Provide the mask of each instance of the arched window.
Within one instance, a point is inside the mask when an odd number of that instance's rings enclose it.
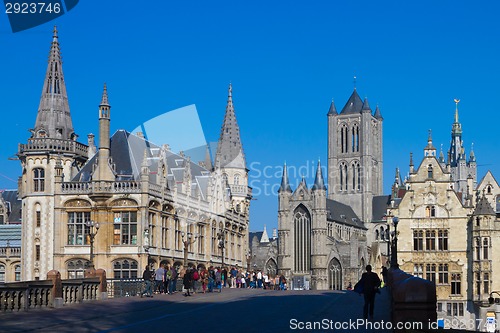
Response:
[[[67,265],[68,279],[72,279],[83,278],[84,276],[84,271],[88,268],[90,267],[90,261],[81,259],[77,259],[75,260],[71,260],[67,262]]]
[[[266,264],[265,269],[269,277],[273,277],[277,275],[278,271],[277,270],[277,266],[276,262],[272,259],[269,259],[267,263]]]
[[[339,175],[340,191],[347,191],[348,187],[348,167],[346,163],[342,162],[339,167]]]
[[[379,231],[377,230],[375,230],[375,240],[378,240],[379,238]]]
[[[360,191],[361,191],[361,167],[359,163],[357,165],[357,190]]]
[[[33,191],[36,192],[42,192],[44,191],[45,177],[45,173],[43,168],[36,168],[34,169],[33,170]]]
[[[476,239],[476,260],[480,260],[481,259],[480,255],[481,257],[481,242],[479,237],[477,238]]]
[[[488,260],[489,258],[489,248],[488,243],[489,245],[488,238],[484,238],[483,241],[483,260]]]
[[[346,124],[342,124],[340,130],[340,149],[341,153],[347,153],[348,151],[348,129]]]
[[[128,278],[134,279],[138,277],[138,265],[136,261],[134,260],[122,259],[124,260],[118,260],[114,262],[113,267],[114,278],[117,279],[130,279]]]
[[[433,166],[430,164],[429,163],[427,170],[428,174],[427,178],[432,179],[433,177]]]
[[[234,185],[239,185],[240,177],[240,175],[239,174],[235,174],[234,177]]]
[[[21,281],[21,265],[15,265],[14,269],[15,275],[15,281],[17,282]]]
[[[343,289],[342,280],[342,270],[341,265],[338,259],[337,258],[333,258],[330,262],[328,269],[328,273],[329,287],[330,290],[341,290]]]
[[[222,174],[222,175],[224,183],[223,185],[229,184],[228,183],[228,175],[225,173]]]
[[[383,242],[385,239],[385,233],[386,233],[383,227],[380,227],[380,237]]]
[[[359,126],[356,124],[354,124],[351,130],[351,148],[352,152],[358,152],[359,150]]]
[[[295,210],[294,217],[294,240],[295,252],[294,250],[295,258],[295,271],[302,272],[310,272],[311,240],[311,220],[310,215],[306,208],[302,204]]]
[[[0,283],[6,282],[5,281],[5,276],[6,270],[4,265],[0,265]]]

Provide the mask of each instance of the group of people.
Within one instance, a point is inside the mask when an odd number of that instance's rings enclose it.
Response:
[[[143,278],[145,285],[145,287],[140,296],[153,297],[153,293],[164,293],[173,294],[176,290],[177,286],[177,281],[179,273],[178,271],[178,267],[172,265],[164,264],[166,265],[161,265],[154,271],[150,270],[149,267],[146,267],[143,273]]]
[[[164,294],[162,293],[172,294],[176,292],[178,278],[181,277],[185,296],[191,296],[193,292],[200,289],[204,293],[216,290],[220,291],[224,288],[260,288],[274,290],[287,290],[287,279],[282,275],[269,276],[261,271],[244,271],[234,266],[228,269],[225,267],[215,267],[211,266],[207,269],[203,267],[197,268],[189,265],[185,270],[179,271],[179,267],[167,264],[163,264],[153,271],[146,267],[143,273],[143,279],[145,283],[145,287],[140,296],[153,297],[153,293]]]

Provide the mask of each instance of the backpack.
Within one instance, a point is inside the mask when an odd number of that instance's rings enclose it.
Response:
[[[166,274],[167,279],[170,280],[172,277],[172,271],[169,269]]]
[[[199,276],[198,271],[195,270],[193,274],[193,279],[197,281],[199,278]]]

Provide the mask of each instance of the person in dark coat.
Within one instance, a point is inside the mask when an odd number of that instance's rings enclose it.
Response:
[[[193,275],[193,270],[190,268],[188,268],[185,273],[183,279],[183,283],[185,290],[186,288],[186,294],[185,292],[184,296],[191,296],[190,291],[191,287],[192,289]]]
[[[145,288],[143,292],[141,293],[141,297],[144,295],[146,295],[146,297],[153,297],[152,294],[153,294],[152,289],[152,273],[149,268],[147,265],[143,273],[143,279],[145,284]]]
[[[366,272],[362,274],[360,282],[363,285],[364,303],[363,313],[364,319],[368,319],[368,313],[371,320],[373,318],[374,310],[374,306],[375,296],[381,283],[380,279],[376,273],[372,272],[372,268],[371,265],[366,265]]]

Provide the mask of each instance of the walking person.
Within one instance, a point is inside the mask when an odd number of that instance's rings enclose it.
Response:
[[[363,317],[365,320],[368,319],[368,314],[371,321],[373,320],[374,310],[374,306],[375,296],[381,283],[380,279],[376,273],[372,272],[372,268],[371,265],[366,265],[366,272],[362,274],[360,281],[355,285],[354,290],[364,294],[364,298]]]
[[[191,287],[192,289],[193,275],[193,270],[190,268],[189,268],[185,271],[183,279],[183,284],[186,291],[184,295],[185,296],[191,296],[190,291]]]
[[[172,294],[176,292],[176,288],[177,282],[178,274],[176,266],[172,265],[171,270],[170,268],[171,275],[169,287],[169,294]]]
[[[153,297],[152,286],[152,274],[147,265],[143,273],[143,278],[145,285],[144,290],[141,294],[141,297],[143,297],[143,295],[146,295],[146,297]]]

